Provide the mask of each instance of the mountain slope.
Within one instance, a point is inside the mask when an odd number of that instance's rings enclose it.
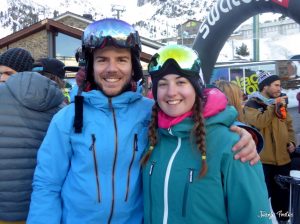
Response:
[[[176,36],[176,26],[184,22],[188,19],[202,20],[206,15],[210,7],[217,0],[154,0],[139,2],[136,0],[135,7],[128,3],[121,6],[127,9],[121,14],[121,18],[136,26],[141,35],[156,39],[160,39],[165,37]],[[4,34],[6,35],[10,32],[15,32],[31,25],[45,18],[52,18],[57,15],[69,11],[80,15],[85,14],[91,14],[95,20],[108,17],[112,17],[116,14],[112,9],[112,0],[109,1],[105,4],[97,1],[87,0],[83,1],[79,0],[59,0],[49,3],[38,4],[39,0],[1,0],[0,24],[6,31],[0,33],[0,39]],[[137,6],[139,3],[140,7]]]
[[[147,3],[136,9],[136,14],[140,16],[136,20],[135,24],[137,29],[141,34],[149,37],[155,39],[159,39],[167,37],[172,37],[177,36],[177,31],[176,27],[181,24],[187,21],[188,19],[203,20],[207,14],[211,7],[217,0],[167,0],[163,1],[159,0],[152,0]]]

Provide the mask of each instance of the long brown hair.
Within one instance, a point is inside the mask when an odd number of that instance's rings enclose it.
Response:
[[[57,84],[60,89],[64,89],[65,87],[65,82],[56,75],[43,71],[41,72],[39,72],[39,73],[48,78],[57,83]]]
[[[223,80],[216,81],[216,86],[226,95],[229,104],[235,107],[238,113],[238,117],[237,120],[241,122],[245,122],[244,117],[243,109],[242,104],[242,100],[241,98],[242,92],[239,86],[232,82],[227,81]]]
[[[201,155],[202,167],[200,171],[199,176],[201,177],[205,175],[207,171],[206,151],[205,140],[205,130],[203,112],[203,100],[200,98],[196,98],[195,104],[194,105],[192,109],[193,111],[193,119],[195,123],[194,124],[192,133],[194,138],[197,148],[200,151]],[[153,150],[158,141],[157,131],[158,125],[158,115],[159,107],[157,103],[156,102],[152,109],[152,117],[149,128],[149,133],[148,133],[150,145],[149,149],[143,157],[141,161],[141,165],[145,165],[151,156]]]

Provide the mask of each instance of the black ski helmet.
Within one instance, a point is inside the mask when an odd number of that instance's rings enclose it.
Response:
[[[152,82],[152,91],[154,99],[157,100],[157,91],[158,81],[164,76],[170,74],[177,74],[188,79],[193,86],[198,96],[202,98],[202,91],[204,86],[202,70],[201,69],[201,62],[197,52],[191,48],[181,45],[174,44],[161,47],[152,57],[148,65],[148,73],[150,74]]]
[[[134,75],[133,76],[133,80],[136,81],[140,80],[143,76],[142,67],[140,61],[141,48],[141,44],[140,37],[137,31],[131,25],[124,21],[118,19],[112,18],[106,18],[92,23],[85,28],[82,38],[82,56],[85,61],[86,65],[87,76],[86,79],[93,84],[94,82],[94,78],[92,74],[93,69],[92,64],[93,63],[92,59],[94,50],[99,48],[103,48],[106,46],[114,46],[122,48],[127,48],[131,50],[132,63]]]

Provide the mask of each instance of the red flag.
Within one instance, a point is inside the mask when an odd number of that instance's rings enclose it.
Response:
[[[289,2],[289,0],[272,0],[273,2],[286,8],[288,8]]]

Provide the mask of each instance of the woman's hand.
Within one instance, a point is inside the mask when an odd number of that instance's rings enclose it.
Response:
[[[232,149],[234,151],[239,151],[239,152],[235,154],[234,158],[237,160],[239,159],[243,162],[250,161],[250,164],[253,165],[257,163],[260,159],[260,157],[256,149],[256,145],[250,133],[246,130],[237,126],[234,126],[234,125],[230,127],[230,130],[237,133],[240,137],[240,140],[236,143]]]

